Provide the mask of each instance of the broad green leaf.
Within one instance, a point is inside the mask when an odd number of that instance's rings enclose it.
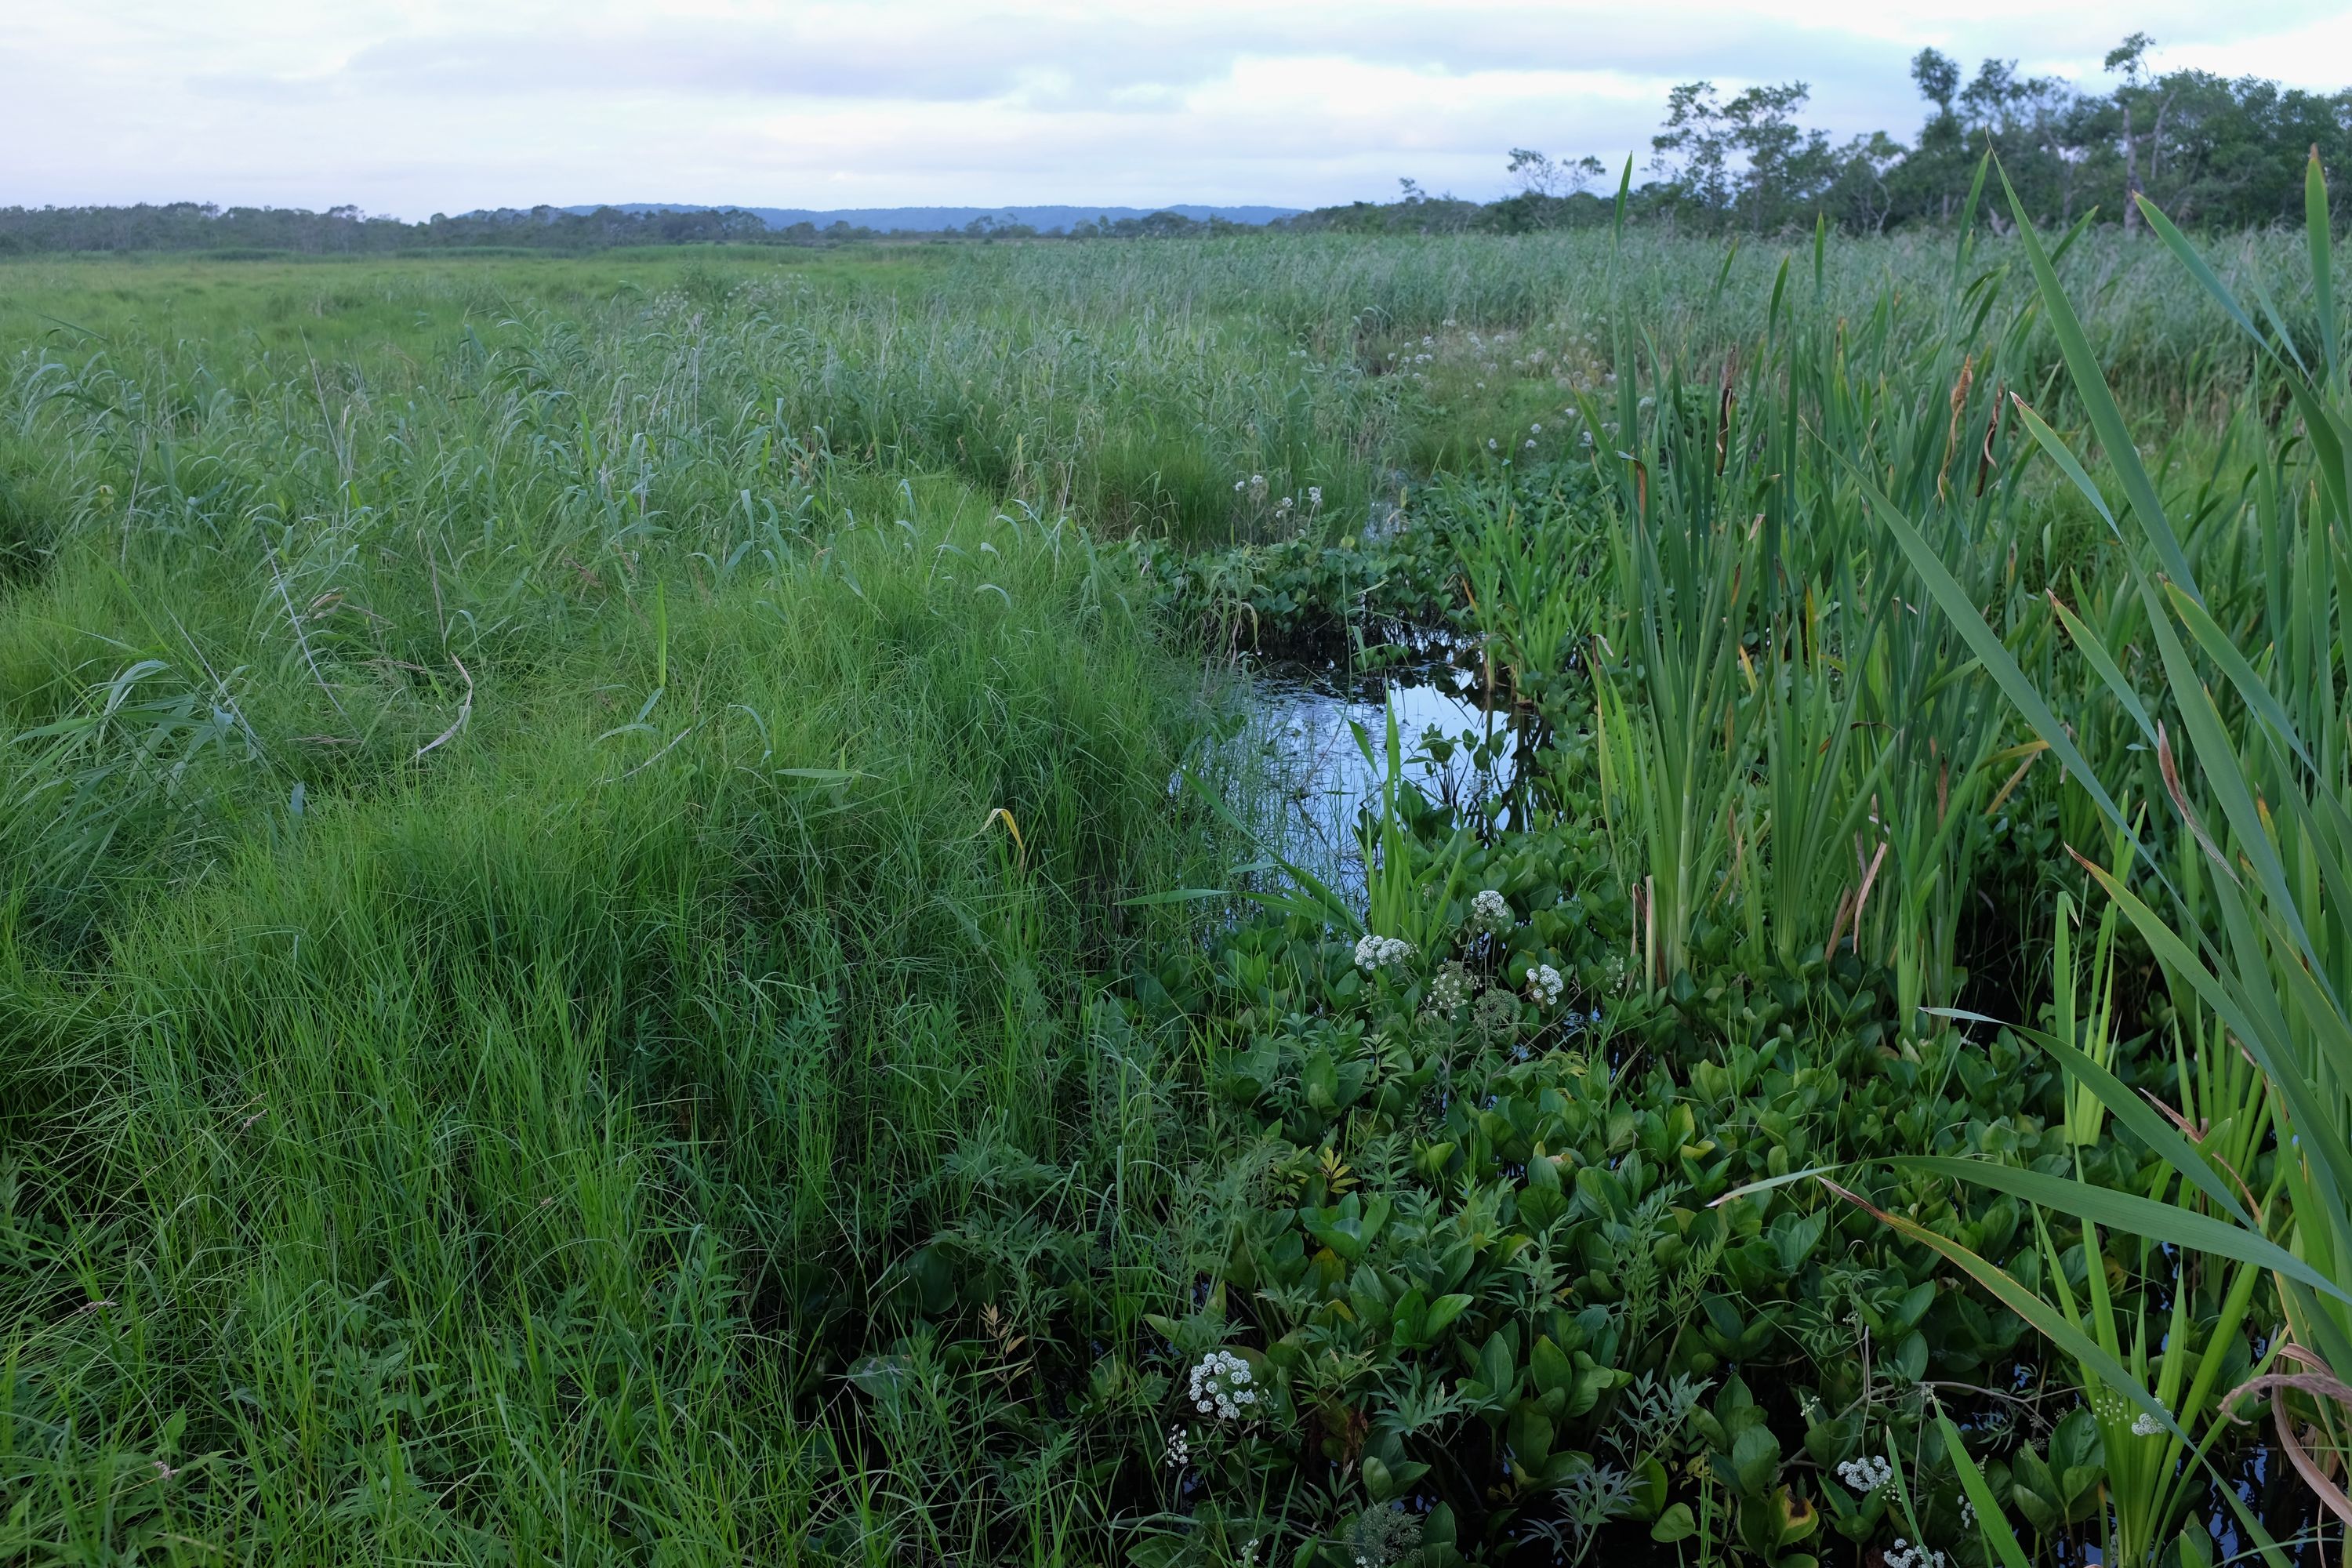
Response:
[[[2259,715],[2307,768],[2316,766],[2283,707],[2235,645],[2195,599],[2172,584],[2165,585],[2166,597],[2201,647],[2225,673],[2248,706]]]
[[[1939,1253],[1969,1274],[2060,1349],[2143,1410],[2188,1447],[2190,1443],[2168,1408],[2161,1404],[2116,1360],[2050,1304],[2003,1270],[1960,1244],[1903,1217],[1879,1208],[1858,1194],[1826,1183],[1832,1190],[1903,1234]]]
[[[2160,499],[2139,458],[2126,420],[2108,386],[2096,356],[2040,241],[2029,213],[2003,171],[2000,178],[2051,325],[2108,464],[2115,469],[2168,576],[2194,590],[2195,576],[2165,514]]]
[[[2331,387],[2339,378],[2339,338],[2333,290],[2331,246],[2332,222],[2323,168],[2315,146],[2311,152],[2306,163],[2305,186],[2306,229],[2313,278],[2314,300],[2318,329],[2322,338],[2324,363]]]
[[[2108,820],[2137,844],[2126,817],[2075,745],[2070,729],[2061,722],[2004,645],[1985,622],[1972,600],[1916,530],[1886,496],[1856,467],[1853,476],[1883,523],[1895,537],[1936,600],[2001,689],[2039,736],[2087,792]]]
[[[2126,1124],[2183,1177],[2244,1226],[2254,1224],[2238,1195],[2192,1145],[2140,1095],[2134,1092],[2105,1067],[2057,1036],[2021,1026],[2014,1031],[2060,1058],[2069,1071],[2084,1081],[2115,1117]]]
[[[2121,1229],[2161,1242],[2250,1263],[2269,1269],[2352,1304],[2352,1295],[2306,1263],[2252,1229],[2181,1207],[2044,1173],[1979,1160],[1939,1156],[1904,1156],[1887,1162],[1895,1168],[1920,1171],[1992,1189],[2112,1228]]]
[[[1991,1489],[1966,1448],[1959,1433],[1938,1402],[1933,1402],[1948,1450],[1965,1493],[1974,1509],[1979,1532],[2006,1568],[2029,1568],[2028,1560]]]
[[[2049,600],[2072,640],[2132,717],[2149,745],[2157,743],[2156,725],[2137,695],[2096,634],[2053,593]]]

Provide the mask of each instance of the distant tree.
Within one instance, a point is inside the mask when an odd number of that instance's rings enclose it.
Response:
[[[1519,178],[1519,193],[1498,205],[1511,207],[1494,226],[1515,232],[1553,227],[1572,221],[1578,209],[1573,198],[1585,194],[1607,171],[1601,159],[1589,154],[1571,161],[1556,161],[1539,151],[1517,147],[1510,151],[1507,172]]]
[[[1725,114],[1731,126],[1731,144],[1745,160],[1740,205],[1757,233],[1776,229],[1802,212],[1815,210],[1834,173],[1834,161],[1825,132],[1800,127],[1795,117],[1809,100],[1809,87],[1801,81],[1773,86],[1759,85],[1745,90],[1726,106]]]
[[[1523,193],[1548,196],[1559,195],[1561,170],[1548,154],[1533,149],[1515,148],[1509,151],[1507,172],[1518,179]]]
[[[1801,127],[1795,117],[1810,99],[1809,86],[1802,82],[1754,85],[1724,102],[1710,81],[1680,84],[1669,93],[1666,125],[1653,140],[1654,168],[1680,210],[1694,210],[1718,223],[1740,222],[1759,232],[1768,232],[1820,207],[1840,174],[1840,159],[1824,132]]]
[[[1888,176],[1900,168],[1907,151],[1883,130],[1854,138],[1835,153],[1825,207],[1841,228],[1850,232],[1883,233],[1897,209],[1897,195]]]
[[[1959,88],[1960,68],[1956,60],[1932,47],[1921,49],[1911,61],[1910,73],[1922,94],[1945,116],[1952,115],[1955,96]]]
[[[2136,130],[2136,114],[2145,117],[2149,110],[2147,58],[2154,41],[2144,32],[2135,31],[2105,57],[2105,69],[2123,76],[2125,81],[2115,96],[2121,116],[2126,183],[2123,205],[2123,226],[2126,234],[2136,234],[2142,225],[2136,199],[2142,192],[2139,166],[2140,132]],[[2153,127],[2147,133],[2153,141],[2160,142],[2164,112],[2169,105],[2168,94],[2163,105],[2155,109]]]

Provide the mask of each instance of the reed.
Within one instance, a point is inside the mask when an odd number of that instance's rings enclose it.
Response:
[[[2200,1563],[2208,1485],[2255,1404],[2325,1480],[2352,1352],[2347,1205],[2342,594],[2352,427],[2326,226],[2196,250],[2151,215],[2160,244],[2090,228],[1735,245],[1638,231],[1413,239],[1264,236],[1182,243],[257,264],[142,259],[0,266],[0,1557],[63,1561],[683,1560],[1405,1563],[1609,1561],[1656,1547],[1796,1568],[1980,1536],[1987,1557]],[[1284,635],[1373,664],[1392,616],[1436,617],[1475,652],[1523,765],[1492,797],[1429,800],[1405,776],[1420,746],[1498,762],[1496,741],[1363,727],[1362,883],[1328,882],[1250,843],[1292,808],[1243,750],[1250,640]],[[2222,1489],[2242,1540],[2285,1561],[2291,1510]]]

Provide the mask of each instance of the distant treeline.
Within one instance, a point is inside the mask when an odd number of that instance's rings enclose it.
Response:
[[[608,206],[581,215],[551,206],[434,217],[415,225],[341,205],[321,213],[296,208],[231,207],[183,202],[124,206],[0,207],[0,253],[149,250],[327,255],[489,247],[575,250],[636,245],[776,243],[814,245],[875,237],[872,231],[836,225],[824,231],[808,223],[773,230],[752,213],[732,210],[632,212]]]
[[[535,249],[577,251],[621,247],[711,244],[821,247],[885,238],[940,240],[1041,237],[1034,226],[984,216],[951,231],[882,231],[837,221],[823,227],[807,220],[774,228],[754,212],[740,209],[632,211],[609,205],[581,214],[551,205],[433,217],[415,225],[342,205],[322,212],[277,207],[228,207],[184,202],[119,206],[0,207],[0,255],[61,252],[199,251],[220,255],[357,255],[444,249]],[[1247,231],[1248,226],[1162,211],[1137,217],[1105,217],[1044,233],[1045,237],[1152,237]]]
[[[1910,67],[1928,112],[1909,143],[1882,130],[1839,142],[1799,120],[1811,94],[1805,82],[1754,86],[1727,99],[1707,80],[1678,85],[1627,201],[1633,221],[1768,234],[1824,219],[1843,231],[1867,234],[1950,221],[1965,200],[1983,153],[1992,151],[2038,224],[2067,226],[2088,212],[2137,227],[2130,193],[2142,192],[2184,226],[2239,229],[2301,219],[2305,155],[2315,147],[2340,190],[2352,158],[2352,89],[2325,94],[2185,68],[2158,73],[2147,64],[2151,40],[2136,32],[2105,57],[2110,85],[2096,92],[2061,78],[2019,76],[2016,60],[1984,59],[1971,79],[1953,58],[1929,47]],[[842,222],[772,226],[750,210],[504,209],[407,223],[343,205],[322,212],[176,203],[113,207],[0,207],[0,254],[142,250],[324,255],[496,247],[575,251],[630,246],[715,243],[815,247],[881,239],[1159,238],[1251,231],[1251,226],[1165,211],[1049,230],[984,216],[956,231],[887,234]],[[1397,200],[1328,207],[1273,221],[1271,229],[1404,234],[1531,231],[1611,222],[1618,180],[1599,157],[1560,158],[1518,147],[1506,165],[1521,189],[1492,203],[1430,194],[1407,179]],[[2006,205],[1995,204],[1989,220],[2005,226]]]
[[[1845,232],[1868,233],[1950,221],[1965,200],[1984,152],[1992,151],[2038,225],[2069,225],[2095,207],[2102,219],[2137,227],[2140,216],[2126,196],[2142,192],[2179,223],[2216,230],[2302,221],[2305,159],[2315,147],[2339,190],[2352,157],[2352,89],[2314,93],[2252,76],[2231,79],[2197,69],[2151,70],[2149,37],[2136,32],[2105,57],[2109,86],[2096,92],[2061,78],[2020,76],[2017,60],[1985,59],[1969,79],[1957,60],[1931,47],[1915,56],[1910,73],[1927,106],[1924,123],[1907,144],[1884,130],[1838,142],[1799,121],[1810,97],[1805,82],[1755,86],[1726,100],[1707,80],[1674,88],[1646,168],[1636,172],[1628,202],[1633,218],[1712,229],[1769,233],[1825,219]],[[1620,172],[1595,157],[1559,159],[1520,147],[1507,165],[1522,185],[1517,195],[1486,204],[1428,194],[1408,180],[1398,201],[1321,209],[1279,221],[1278,227],[1370,232],[1524,231],[1612,221]],[[2003,200],[1989,215],[1997,227],[2008,221]]]

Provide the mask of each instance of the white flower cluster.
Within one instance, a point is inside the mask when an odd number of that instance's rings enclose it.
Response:
[[[1413,955],[1412,944],[1401,939],[1383,937],[1368,933],[1356,943],[1354,956],[1356,964],[1368,974],[1381,968],[1402,964]]]
[[[2165,1431],[2164,1425],[2151,1413],[2142,1412],[2133,1421],[2130,1430],[2136,1436],[2147,1436],[2159,1435]]]
[[[1257,1402],[1257,1393],[1252,1386],[1252,1375],[1246,1363],[1232,1352],[1214,1350],[1192,1370],[1190,1380],[1191,1395],[1196,1409],[1202,1414],[1214,1414],[1220,1420],[1237,1421]]]
[[[1883,1558],[1888,1568],[1946,1568],[1947,1559],[1944,1553],[1921,1545],[1914,1546],[1899,1536]]]
[[[1184,1427],[1180,1424],[1170,1426],[1164,1462],[1169,1468],[1181,1470],[1189,1464],[1190,1455],[1189,1436]]]
[[[1973,1500],[1964,1496],[1960,1503],[1960,1521],[1963,1528],[1972,1527],[1976,1522],[1977,1515]]]
[[[1510,930],[1515,922],[1509,905],[1503,894],[1494,889],[1484,889],[1475,894],[1470,903],[1469,924],[1474,931],[1485,934],[1500,934]]]
[[[1323,493],[1320,486],[1309,486],[1307,491],[1309,507],[1319,509],[1323,500]]]
[[[1891,1462],[1883,1456],[1869,1455],[1861,1458],[1841,1462],[1836,1468],[1840,1479],[1855,1492],[1867,1496],[1888,1485],[1894,1476]]]
[[[1558,1003],[1564,992],[1564,981],[1559,971],[1549,964],[1539,964],[1529,972],[1527,981],[1527,988],[1530,998],[1539,1005],[1549,1006]]]
[[[1245,479],[1235,479],[1234,489],[1236,493],[1246,491],[1255,500],[1263,500],[1267,489],[1267,481],[1263,474],[1254,474]]]
[[[1460,963],[1448,963],[1431,982],[1428,998],[1428,1011],[1439,1017],[1449,1017],[1470,999],[1476,982]]]

